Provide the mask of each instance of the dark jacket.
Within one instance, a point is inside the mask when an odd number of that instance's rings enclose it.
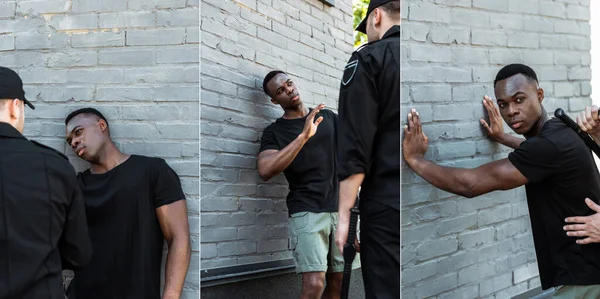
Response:
[[[401,120],[400,109],[400,26],[396,25],[389,29],[380,40],[368,44],[356,50],[345,67],[341,85],[340,85],[338,129],[338,176],[341,181],[354,174],[361,173],[366,174],[360,191],[361,202],[375,201],[397,210],[400,208],[400,153]]]
[[[88,234],[82,195],[76,179],[75,171],[65,155],[53,149],[27,139],[9,124],[0,122],[0,299],[38,299],[64,299],[61,277],[62,268],[75,269],[83,267],[89,262],[92,252],[91,243]]]

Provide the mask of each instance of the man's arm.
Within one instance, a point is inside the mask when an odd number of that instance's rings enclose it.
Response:
[[[350,217],[350,209],[354,206],[358,192],[370,164],[375,136],[377,132],[379,119],[379,101],[392,100],[397,99],[379,99],[377,89],[370,66],[358,53],[354,53],[345,69],[341,80],[345,80],[340,87],[337,141],[338,176],[340,180],[338,202],[338,221],[335,241],[339,251],[343,253],[343,249],[348,237]]]
[[[180,298],[191,257],[191,252],[190,237],[188,219],[186,204],[185,200],[179,200],[170,204],[164,205],[156,209],[157,217],[162,231],[168,245],[168,251],[165,269],[165,283],[163,299]]]
[[[314,118],[319,111],[324,108],[324,104],[319,104],[308,116],[303,131],[298,135],[296,139],[281,150],[275,150],[273,149],[265,150],[259,153],[257,163],[257,168],[259,175],[263,181],[267,181],[283,172],[292,162],[308,140],[315,134],[318,126],[323,119],[321,116],[314,122]]]
[[[583,216],[569,217],[565,219],[565,222],[574,224],[565,225],[563,229],[566,231],[568,236],[577,237],[585,237],[584,239],[580,239],[576,240],[576,244],[581,244],[600,243],[600,205],[598,205],[588,198],[586,198],[585,201],[589,208],[596,212],[596,214],[588,216]]]
[[[62,258],[63,269],[78,270],[86,266],[90,261],[92,253],[92,245],[89,237],[83,196],[74,176],[72,180],[73,187],[73,191],[64,224],[63,231],[58,243],[58,248]]]
[[[486,109],[488,113],[490,124],[488,124],[484,119],[480,119],[480,124],[485,128],[487,132],[489,137],[493,140],[502,144],[506,146],[514,149],[518,148],[525,139],[516,137],[504,132],[503,121],[500,114],[498,109],[491,100],[488,96],[484,96],[483,104]]]
[[[403,142],[403,153],[406,162],[415,172],[437,188],[459,195],[470,198],[497,190],[506,190],[518,187],[526,184],[528,180],[508,159],[504,159],[485,164],[474,169],[466,169],[446,167],[440,166],[426,160],[424,156],[428,146],[428,140],[424,133],[423,133],[418,113],[414,108],[408,116],[408,126],[405,126],[405,138]]]

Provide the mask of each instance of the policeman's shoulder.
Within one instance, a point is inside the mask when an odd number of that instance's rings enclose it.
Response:
[[[69,161],[68,157],[66,155],[59,151],[53,148],[38,142],[34,140],[30,140],[34,145],[40,148],[50,151],[50,152],[58,154],[61,157],[68,161]]]

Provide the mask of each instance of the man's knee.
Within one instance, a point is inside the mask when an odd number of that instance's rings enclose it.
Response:
[[[325,285],[325,273],[319,272],[311,272],[309,273],[304,273],[303,276],[303,287],[304,287],[313,291],[321,291],[324,289]]]

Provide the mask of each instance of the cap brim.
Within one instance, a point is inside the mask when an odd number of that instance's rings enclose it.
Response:
[[[32,110],[35,110],[35,108],[33,104],[26,99],[24,97],[23,100]]]
[[[363,33],[366,34],[366,21],[367,19],[366,16],[356,28],[355,30]]]

